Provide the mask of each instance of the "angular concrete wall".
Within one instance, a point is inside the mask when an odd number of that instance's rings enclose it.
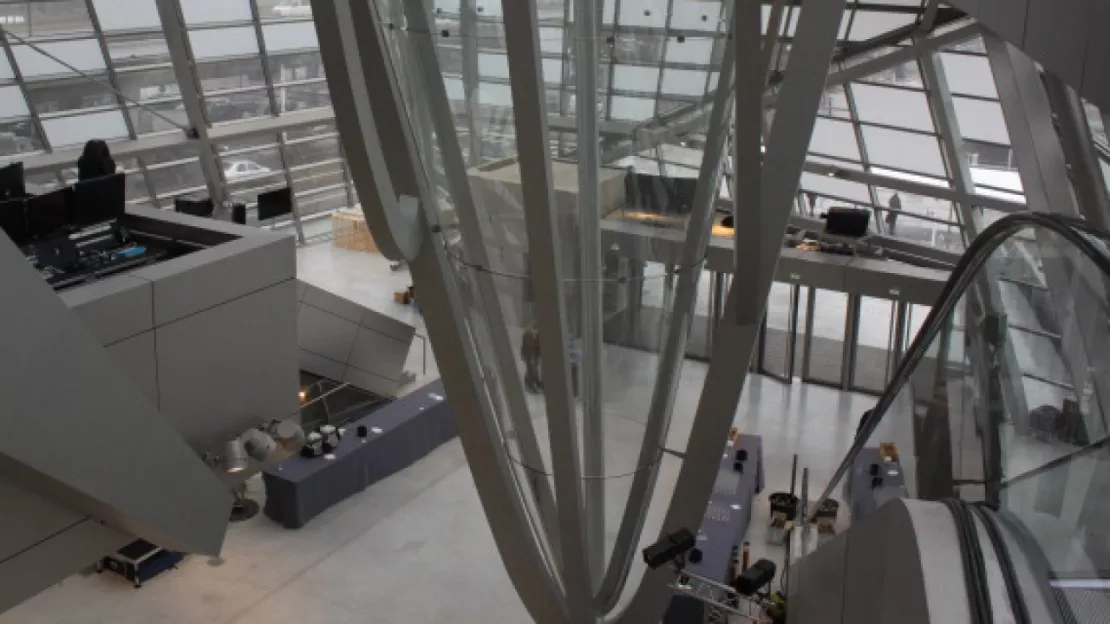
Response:
[[[415,332],[414,327],[334,294],[298,280],[298,312],[297,323],[301,369],[328,378],[348,383],[358,388],[383,396],[393,396],[402,382],[402,374]]]
[[[252,228],[248,236],[163,263],[63,292],[61,297],[142,391],[196,450],[211,450],[253,426],[273,418],[284,418],[298,414],[297,311],[295,249],[292,237],[269,234]]]
[[[5,536],[0,543],[0,575],[10,581],[0,585],[0,610],[69,575],[136,536],[170,548],[193,552],[218,553],[223,541],[231,499],[229,492],[127,373],[7,239],[0,236],[0,280],[6,292],[5,303],[0,308],[0,352],[4,355],[0,386],[6,405],[0,412],[0,508]],[[97,329],[102,336],[118,330],[117,319],[108,313]],[[120,297],[134,296],[129,288],[120,288]],[[126,346],[141,353],[141,343]]]
[[[1106,25],[1110,23],[1110,4],[1102,0],[951,0],[951,4],[976,18],[983,26],[1025,53],[1097,106],[1104,110],[1110,110],[1110,39],[1105,36]]]

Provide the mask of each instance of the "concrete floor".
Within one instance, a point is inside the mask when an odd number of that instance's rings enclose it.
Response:
[[[406,470],[321,515],[300,531],[285,530],[261,515],[230,528],[222,560],[191,556],[180,567],[137,590],[112,574],[75,576],[1,616],[0,624],[113,624],[286,623],[319,622],[336,623],[449,621],[458,623],[525,622],[529,620],[504,572],[492,540],[460,444],[454,440]],[[811,492],[822,487],[850,444],[860,414],[874,403],[874,398],[798,383],[789,386],[766,378],[750,377],[734,421],[742,431],[763,436],[766,491],[756,500],[750,537],[754,557],[781,559],[781,549],[765,543],[766,493],[788,488],[792,454],[799,453],[811,472]],[[392,291],[408,285],[407,273],[391,273],[381,257],[339,251],[324,243],[300,250],[299,274],[306,280],[413,323],[422,335],[424,327],[415,311],[392,303]],[[707,366],[689,361],[684,365],[669,446],[683,448]],[[622,397],[649,395],[650,364],[631,354],[614,350]],[[656,532],[680,463],[669,457],[662,468],[655,503],[649,512],[647,532]],[[623,505],[619,480],[613,479],[611,508],[614,512]],[[409,370],[423,363],[421,356],[410,357]],[[258,500],[264,496],[256,482],[250,496]],[[437,374],[429,351],[428,378]]]

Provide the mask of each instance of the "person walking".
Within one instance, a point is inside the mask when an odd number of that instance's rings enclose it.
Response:
[[[523,331],[521,349],[521,357],[525,367],[524,384],[527,391],[534,394],[540,393],[543,386],[540,374],[540,359],[541,351],[538,330],[534,327],[529,327]]]
[[[887,228],[887,233],[894,236],[896,233],[896,222],[902,208],[902,204],[899,195],[896,193],[893,194],[888,203],[889,210],[887,213],[885,220]]]

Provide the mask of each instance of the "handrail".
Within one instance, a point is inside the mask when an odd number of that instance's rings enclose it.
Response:
[[[844,477],[870,437],[885,417],[891,405],[947,322],[949,316],[995,250],[1020,230],[1031,226],[1040,227],[1053,232],[1070,243],[1096,264],[1101,271],[1110,276],[1110,257],[1091,240],[1088,235],[1105,240],[1110,236],[1079,219],[1036,212],[1022,212],[1009,214],[990,225],[975,238],[955,267],[940,296],[896,370],[890,383],[872,410],[873,417],[866,420],[847,453],[818,499],[814,509],[818,509]],[[812,522],[816,517],[810,516],[807,521]]]

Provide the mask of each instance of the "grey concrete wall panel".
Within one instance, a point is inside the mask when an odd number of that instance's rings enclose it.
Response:
[[[947,279],[938,279],[945,274],[935,270],[909,266],[885,261],[862,258],[855,258],[847,265],[845,275],[845,292],[926,305],[931,305],[935,303]]]
[[[369,308],[364,308],[360,322],[361,326],[393,339],[407,344],[411,343],[415,334],[415,327],[392,317],[381,313]]]
[[[376,394],[386,396],[394,396],[398,387],[398,380],[380,376],[352,367],[347,367],[344,372],[344,375],[341,381]]]
[[[1110,109],[1110,77],[1104,69],[1110,64],[1110,44],[1102,32],[1110,19],[1110,8],[1104,0],[952,0],[950,4],[976,18],[982,26],[1026,54],[1102,110]]]
[[[351,367],[385,378],[399,379],[402,370],[409,351],[410,343],[401,341],[382,334],[373,329],[360,327],[355,338],[355,343],[348,364]]]
[[[20,295],[0,308],[0,350],[10,362],[19,362],[0,375],[0,392],[5,398],[5,408],[0,414],[0,472],[14,484],[84,514],[88,514],[116,528],[170,548],[194,552],[218,553],[223,541],[231,498],[210,470],[136,386],[7,238],[0,240],[0,280],[9,291]]]
[[[345,366],[353,349],[356,335],[359,328],[356,322],[330,314],[318,308],[308,305],[300,305],[297,324],[299,346],[303,350],[340,363]]]
[[[788,624],[847,624],[842,615],[844,582],[844,574],[847,552],[848,534],[842,534],[819,546],[817,550],[792,565],[789,573]]]
[[[300,369],[332,380],[343,380],[346,369],[346,363],[333,360],[301,349],[299,353],[299,363]]]
[[[1110,38],[1101,32],[1094,36],[1088,36],[1083,78],[1083,90],[1089,100],[1106,103],[1110,101],[1110,71],[1107,71],[1107,59],[1110,59]],[[1089,24],[1102,26],[1110,24],[1110,3],[1100,0],[1089,0],[1088,4],[1089,18]],[[1104,104],[1102,110],[1107,110]]]
[[[1031,0],[1026,18],[1024,45],[1020,46],[1026,54],[1035,59],[1063,81],[1078,90],[1082,82],[1087,39],[1087,0]],[[1106,24],[1102,24],[1100,28],[1105,29]]]
[[[294,242],[292,236],[274,240],[242,239],[193,253],[163,264],[156,265],[131,273],[136,277],[154,282],[154,312],[155,324],[160,326],[223,303],[229,300],[247,295],[278,283],[295,278],[296,263]],[[295,303],[295,290],[289,295]]]
[[[287,417],[297,413],[298,367],[295,281],[291,279],[159,327],[156,331],[160,408],[194,448],[212,448],[269,418]]]
[[[978,4],[976,13],[968,13],[977,17],[981,23],[989,28],[1000,37],[1019,45],[1024,41],[1026,24],[1025,18],[1028,10],[1028,3],[1034,0],[978,0],[973,3],[966,0],[957,0],[951,3],[958,8],[967,11],[964,5]]]
[[[152,329],[154,325],[153,317],[152,290],[150,282],[127,275],[120,275],[64,291],[59,295],[69,308],[74,311],[94,337],[104,346]]]
[[[120,548],[134,540],[133,536],[102,524],[89,518],[7,559],[0,561],[0,578],[5,579],[0,585],[0,613],[60,582],[107,554]]]
[[[348,299],[336,295],[327,291],[308,284],[300,301],[305,304],[312,306],[356,324],[360,324],[364,311],[364,307]]]
[[[846,269],[851,259],[850,257],[826,254],[815,254],[810,251],[783,248],[776,269],[775,281],[809,285],[831,290],[845,291]]]
[[[0,478],[0,548],[0,561],[6,560],[59,532],[84,520],[87,516],[73,511],[41,496]]]
[[[158,375],[155,339],[154,331],[148,331],[110,345],[106,346],[105,349],[149,401],[157,407],[160,403],[157,380]]]
[[[396,393],[415,332],[415,327],[299,280],[297,288],[300,299],[298,317],[298,339],[301,352],[300,361],[302,369],[315,374],[345,382],[374,393],[390,396]]]

